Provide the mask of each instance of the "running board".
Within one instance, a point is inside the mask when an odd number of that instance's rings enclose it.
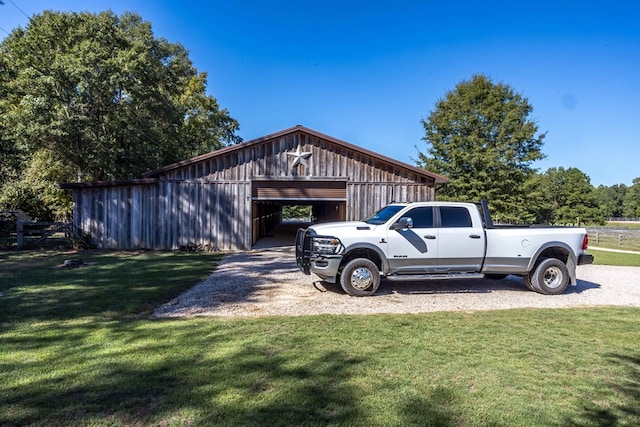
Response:
[[[443,273],[441,274],[434,274],[398,275],[393,275],[385,276],[387,280],[396,281],[404,281],[427,280],[437,280],[460,279],[480,279],[484,278],[484,274],[478,273]]]

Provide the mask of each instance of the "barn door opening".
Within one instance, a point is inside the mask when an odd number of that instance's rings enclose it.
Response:
[[[295,235],[298,228],[307,227],[311,224],[346,220],[346,202],[323,202],[319,201],[311,202],[301,200],[299,201],[288,201],[254,202],[253,235],[253,249],[272,247],[293,246],[295,242]]]
[[[270,244],[274,246],[293,246],[297,227],[307,226],[311,223],[339,221],[346,219],[346,180],[335,180],[331,181],[317,180],[284,180],[256,180],[252,182],[253,227],[252,245],[261,247]]]

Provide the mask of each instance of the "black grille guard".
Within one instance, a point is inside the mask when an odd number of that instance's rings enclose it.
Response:
[[[296,249],[296,262],[300,270],[306,275],[310,275],[310,259],[311,241],[309,229],[299,228],[296,235],[296,241],[295,245]]]

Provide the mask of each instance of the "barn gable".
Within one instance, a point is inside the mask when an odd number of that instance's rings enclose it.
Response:
[[[267,136],[218,150],[145,173],[140,179],[114,182],[67,184],[60,187],[74,190],[74,222],[78,228],[93,234],[100,247],[125,249],[136,248],[171,249],[187,245],[200,245],[218,249],[248,249],[280,219],[282,206],[294,204],[311,205],[319,222],[334,220],[357,220],[392,201],[434,200],[434,184],[447,182],[446,178],[392,159],[301,126],[297,126]]]

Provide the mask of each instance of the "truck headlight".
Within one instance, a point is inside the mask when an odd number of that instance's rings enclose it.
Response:
[[[312,251],[316,253],[323,254],[335,254],[338,252],[342,245],[339,239],[331,237],[314,237],[312,240]]]

